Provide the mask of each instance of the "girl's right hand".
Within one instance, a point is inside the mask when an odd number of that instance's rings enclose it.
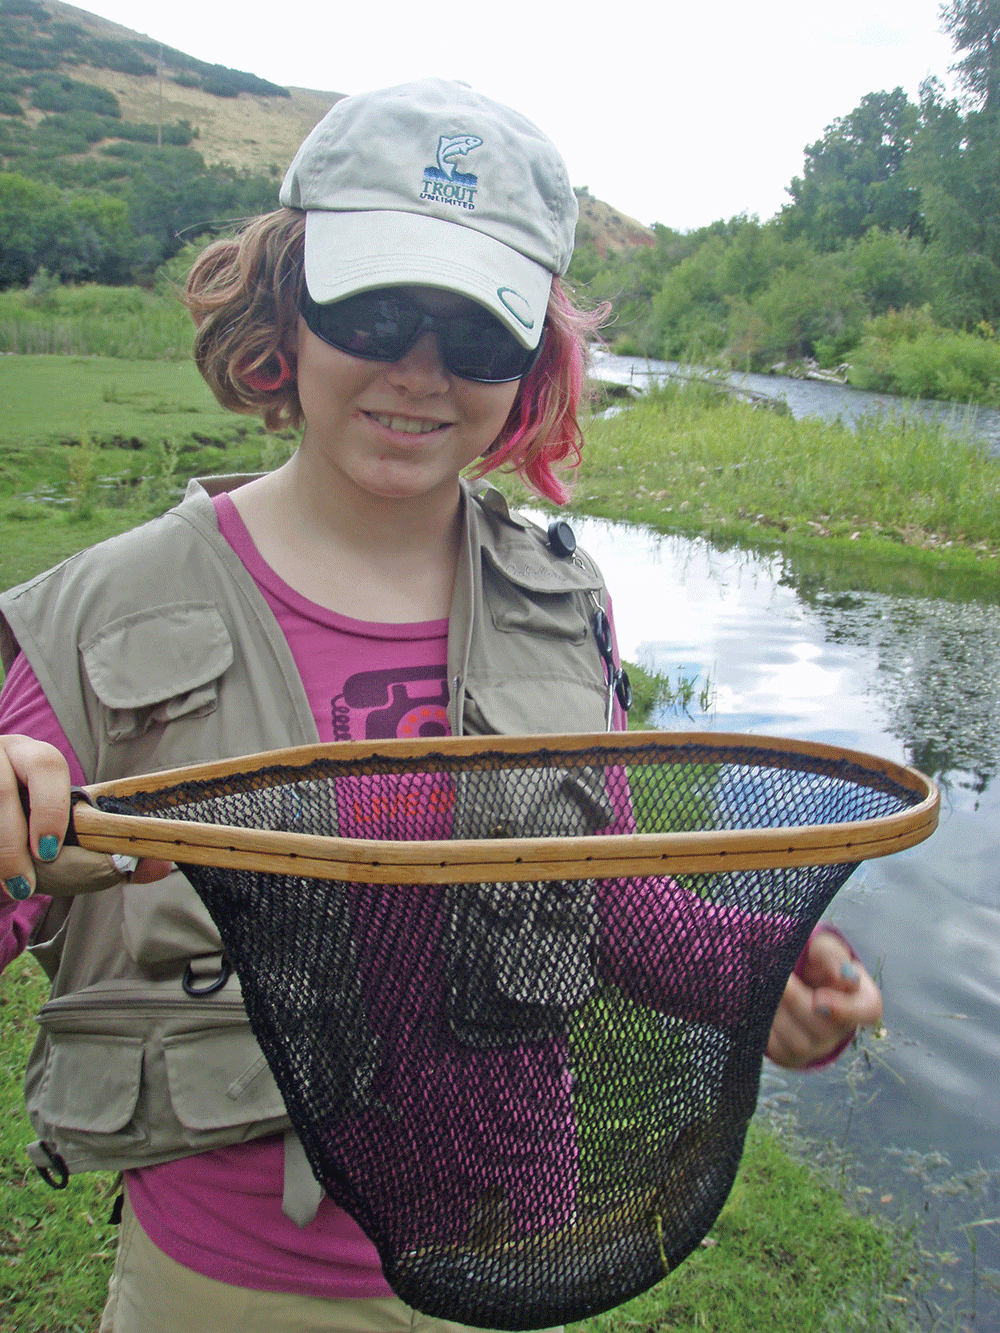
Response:
[[[10,899],[24,900],[36,891],[52,896],[98,891],[122,882],[126,877],[108,855],[62,846],[70,815],[70,773],[64,756],[52,745],[21,735],[1,735],[0,740],[0,879]],[[130,878],[136,882],[147,882],[164,877],[172,869],[168,862],[141,860]],[[30,817],[25,819],[20,788],[27,792]]]

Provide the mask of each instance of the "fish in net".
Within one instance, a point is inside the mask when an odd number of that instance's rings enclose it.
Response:
[[[179,861],[218,926],[228,960],[239,975],[246,1011],[318,1181],[375,1243],[389,1285],[411,1306],[444,1319],[491,1328],[530,1329],[577,1320],[616,1306],[664,1278],[693,1250],[714,1222],[731,1188],[757,1095],[763,1053],[786,981],[822,912],[861,859],[907,847],[929,835],[937,819],[937,793],[917,771],[851,751],[766,738],[635,733],[561,738],[462,738],[310,747],[93,787],[73,816],[82,845]]]

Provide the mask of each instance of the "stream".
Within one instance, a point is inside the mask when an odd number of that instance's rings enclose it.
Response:
[[[793,417],[817,416],[827,420],[841,419],[851,424],[864,415],[885,413],[915,415],[929,421],[941,421],[951,430],[985,441],[991,453],[1000,455],[1000,410],[948,402],[905,399],[894,395],[865,391],[845,385],[765,374],[733,372],[726,377],[732,386],[766,398],[784,401]],[[645,389],[652,382],[659,382],[686,372],[679,364],[598,352],[593,357],[592,374],[597,380]]]
[[[856,748],[914,764],[936,779],[943,797],[939,831],[916,848],[860,866],[827,913],[879,978],[885,1001],[885,1031],[822,1072],[799,1075],[766,1064],[758,1113],[817,1145],[811,1152],[840,1173],[857,1206],[911,1224],[916,1220],[924,1248],[949,1258],[931,1263],[928,1288],[910,1302],[926,1327],[1000,1333],[1000,1019],[1000,599],[913,595],[904,590],[851,591],[848,578],[806,567],[783,555],[763,556],[623,524],[573,517],[578,540],[600,563],[612,593],[622,656],[669,675],[711,683],[709,709],[684,716],[667,709],[652,722],[657,727],[772,734]]]

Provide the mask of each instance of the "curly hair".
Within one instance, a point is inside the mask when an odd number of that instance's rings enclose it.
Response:
[[[260,413],[268,430],[301,427],[303,419],[295,378],[299,298],[304,281],[305,212],[283,208],[252,220],[237,236],[218,240],[204,250],[190,270],[181,297],[197,327],[193,353],[199,370],[221,406],[239,413]],[[294,373],[274,389],[254,387],[245,376],[280,379],[281,357]]]
[[[261,413],[268,430],[302,426],[303,416],[295,379],[298,309],[304,282],[305,212],[283,208],[253,220],[237,236],[212,243],[195,261],[181,296],[197,326],[193,353],[200,372],[223,408],[243,413]],[[590,312],[577,306],[557,277],[553,279],[539,359],[520,383],[514,405],[496,442],[469,473],[475,479],[499,468],[518,473],[532,490],[560,505],[568,499],[568,491],[556,470],[574,471],[580,462],[582,439],[578,416],[585,385],[586,341],[606,320],[611,308],[606,302]],[[284,363],[292,374],[280,374]]]

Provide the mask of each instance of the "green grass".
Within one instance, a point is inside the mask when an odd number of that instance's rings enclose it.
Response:
[[[148,291],[137,287],[63,286],[42,280],[26,290],[9,290],[0,294],[0,352],[22,354],[92,355],[121,358],[185,360],[190,356],[193,328],[186,310],[168,290]]]
[[[917,1281],[907,1243],[900,1236],[846,1210],[836,1192],[784,1152],[778,1143],[758,1126],[752,1125],[740,1171],[729,1199],[704,1245],[655,1288],[613,1311],[569,1327],[580,1333],[676,1333],[682,1330],[707,1330],[711,1333],[759,1333],[762,1326],[779,1333],[839,1333],[840,1329],[868,1333],[917,1327],[909,1312],[915,1306]]]
[[[943,427],[914,418],[866,417],[853,430],[839,422],[793,418],[729,400],[714,401],[676,386],[639,401],[615,418],[593,420],[587,429],[587,447],[573,500],[576,509],[651,523],[662,529],[757,541],[777,537],[878,541],[941,554],[957,545],[994,560],[1000,552],[1000,464],[979,445],[948,433]]]
[[[97,540],[129,528],[174,503],[190,476],[262,470],[283,461],[294,442],[290,435],[270,436],[258,420],[222,411],[190,362],[135,361],[98,357],[0,356],[0,581],[8,587]]]
[[[22,1106],[22,1082],[25,1062],[37,1028],[32,1017],[46,997],[45,979],[33,961],[22,955],[0,977],[0,1139],[0,1333],[94,1333],[104,1301],[117,1238],[116,1229],[108,1225],[117,1177],[109,1175],[91,1175],[74,1178],[67,1190],[56,1192],[44,1184],[22,1150],[35,1136]]]

